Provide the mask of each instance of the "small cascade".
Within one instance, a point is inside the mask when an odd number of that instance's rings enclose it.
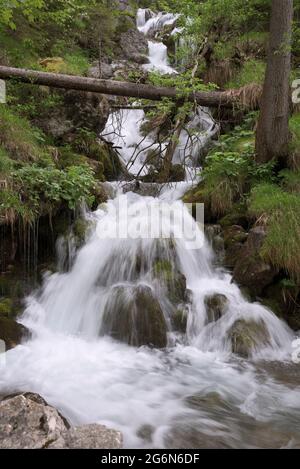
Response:
[[[112,183],[115,195],[95,211],[84,215],[90,223],[86,239],[79,249],[63,240],[58,246],[59,264],[58,272],[47,276],[41,289],[27,298],[27,306],[20,321],[31,330],[32,336],[28,341],[7,353],[6,362],[0,373],[0,394],[27,391],[40,393],[49,403],[57,407],[73,424],[100,423],[123,431],[126,448],[208,447],[217,434],[216,444],[226,448],[267,447],[279,439],[281,446],[294,444],[290,434],[299,436],[299,388],[284,384],[277,376],[288,372],[293,332],[269,310],[260,304],[247,301],[229,273],[215,266],[213,252],[203,233],[203,224],[195,221],[189,209],[180,199],[192,183],[191,178],[181,183],[162,185],[156,196],[144,196],[129,190],[124,193],[122,186],[128,185],[128,181]],[[142,110],[128,110],[111,114],[103,135],[121,149],[119,153],[133,175],[147,174],[146,157],[150,147],[157,145],[154,134],[144,138],[141,127],[146,115]],[[219,130],[207,109],[198,108],[181,134],[174,162],[188,161],[192,167],[198,164],[197,158]],[[145,33],[167,24],[176,25],[176,16],[139,9],[137,17],[138,28]],[[165,51],[154,41],[152,65],[163,73],[167,65]]]

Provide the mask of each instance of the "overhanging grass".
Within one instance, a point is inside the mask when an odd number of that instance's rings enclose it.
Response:
[[[300,280],[300,197],[298,194],[285,192],[282,188],[273,184],[261,184],[253,188],[250,199],[249,213],[258,218],[258,222],[264,224],[267,229],[267,235],[260,253],[264,259],[281,269],[284,269],[293,278],[299,283]]]
[[[6,105],[0,105],[0,145],[5,152],[14,160],[27,161],[36,161],[43,153],[41,145],[44,142],[42,134],[39,130],[31,126],[27,120],[19,116],[15,113]]]
[[[245,62],[242,67],[236,75],[226,86],[226,88],[231,89],[241,88],[242,87],[254,83],[259,85],[263,84],[265,75],[265,70],[266,66],[265,61],[252,59]]]

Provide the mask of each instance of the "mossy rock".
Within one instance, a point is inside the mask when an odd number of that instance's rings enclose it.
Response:
[[[153,266],[153,274],[155,278],[157,278],[164,283],[167,289],[168,293],[168,298],[173,304],[177,304],[185,302],[187,293],[186,286],[186,279],[184,275],[168,260],[157,260]]]
[[[66,67],[66,63],[62,57],[50,57],[40,60],[39,64],[48,72],[55,73],[60,73],[64,71]]]
[[[187,327],[188,314],[188,310],[187,308],[183,306],[182,308],[178,308],[172,316],[172,324],[174,328],[174,330],[182,333],[186,333]]]
[[[13,301],[9,298],[3,298],[1,299],[0,300],[0,318],[9,318],[13,316]]]
[[[234,225],[238,225],[247,230],[248,229],[250,224],[250,220],[249,215],[247,211],[247,207],[243,204],[235,204],[229,214],[225,215],[219,222],[223,229],[228,228]]]
[[[108,334],[115,339],[137,347],[146,345],[158,348],[163,348],[167,346],[167,325],[160,305],[151,288],[145,285],[140,285],[136,287],[114,287],[110,293],[110,298],[103,315],[103,320],[100,335]]]
[[[248,321],[244,320],[239,320],[234,323],[229,332],[228,336],[231,342],[232,352],[244,358],[248,358],[252,356],[253,352],[258,350],[269,345],[270,343],[270,336],[268,331],[266,325],[263,320],[257,322],[253,320]]]
[[[73,151],[70,147],[62,147],[58,149],[58,160],[57,164],[60,169],[65,169],[72,166],[77,165],[88,165],[94,172],[95,178],[102,182],[105,181],[104,172],[104,166],[102,162],[94,160],[84,155],[78,154]]]
[[[207,319],[207,323],[215,322],[217,321],[227,312],[229,304],[228,298],[225,295],[216,293],[217,294],[210,295],[205,297],[204,301],[206,309]]]
[[[199,185],[192,189],[187,192],[182,199],[185,204],[192,204],[192,214],[195,219],[196,217],[196,204],[204,204],[204,215],[205,223],[216,223],[216,217],[212,213],[210,199],[206,196],[203,181]]]
[[[233,225],[225,228],[223,232],[224,236],[225,258],[224,262],[227,268],[234,268],[237,262],[240,257],[244,244],[247,240],[248,234],[244,229],[244,228],[238,225]]]
[[[28,331],[25,327],[11,319],[5,318],[0,317],[0,340],[5,341],[6,350],[10,350],[20,344],[23,338],[29,335]]]

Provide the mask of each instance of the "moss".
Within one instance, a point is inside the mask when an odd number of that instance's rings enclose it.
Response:
[[[78,154],[73,151],[71,147],[67,146],[66,147],[62,147],[58,149],[59,154],[58,163],[58,167],[61,169],[66,169],[75,165],[82,165],[84,164],[89,166],[94,170],[95,178],[101,181],[105,180],[103,172],[104,170],[103,163],[91,159],[84,155]]]
[[[78,240],[78,245],[80,245],[84,242],[89,225],[89,222],[86,220],[82,218],[78,218],[74,223],[72,227],[74,235],[75,235],[77,242]]]
[[[172,279],[173,277],[173,268],[171,262],[167,260],[159,260],[154,263],[153,270],[155,275],[158,276],[163,276],[168,279]]]
[[[232,347],[232,352],[245,358],[250,357],[254,351],[266,346],[270,343],[270,337],[267,329],[265,324],[262,320],[258,322],[252,320],[248,321],[244,320],[237,320],[234,324],[229,332],[229,337],[231,341]]]
[[[0,299],[0,317],[4,317],[8,318],[12,316],[13,314],[13,303],[11,299],[7,298],[2,298],[4,299]]]
[[[246,229],[248,228],[250,223],[249,216],[247,212],[247,207],[245,203],[236,203],[238,204],[234,204],[230,212],[219,221],[219,222],[223,229],[228,228],[233,225],[239,225]]]
[[[244,63],[241,69],[237,73],[235,77],[228,83],[227,82],[226,88],[230,89],[234,89],[242,87],[253,83],[258,84],[263,84],[265,75],[265,70],[266,66],[265,62],[260,60],[250,59]]]
[[[172,323],[176,331],[183,333],[185,333],[187,328],[187,323],[188,313],[186,309],[177,309],[172,317]]]
[[[10,109],[8,105],[0,105],[0,145],[5,152],[14,160],[31,161],[35,161],[40,158],[42,155],[47,153],[46,149],[41,146],[44,142],[44,137],[41,131],[30,125],[27,119],[21,117]]]

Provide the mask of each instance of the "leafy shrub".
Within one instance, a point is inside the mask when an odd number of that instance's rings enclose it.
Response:
[[[89,206],[94,202],[93,192],[95,187],[94,173],[88,165],[71,166],[65,171],[60,170],[51,165],[44,168],[34,165],[25,165],[18,169],[12,172],[8,188],[0,192],[0,216],[5,217],[8,221],[13,222],[19,217],[25,222],[31,223],[38,217],[42,215],[50,214],[62,204],[66,204],[68,208],[74,210],[84,199]]]

